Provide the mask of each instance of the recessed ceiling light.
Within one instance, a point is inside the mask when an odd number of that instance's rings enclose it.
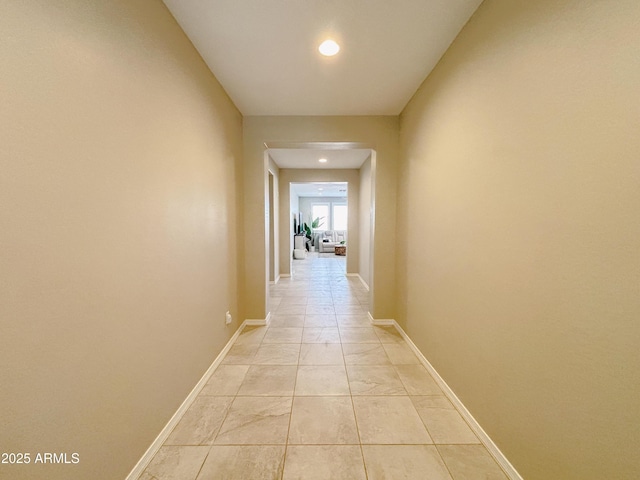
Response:
[[[321,187],[319,187],[318,190],[321,191],[324,189]]]
[[[319,161],[321,163],[327,163],[327,159],[325,158],[320,158]]]
[[[340,47],[335,41],[331,40],[326,40],[321,43],[318,49],[321,54],[325,56],[332,56],[336,55],[339,51]]]

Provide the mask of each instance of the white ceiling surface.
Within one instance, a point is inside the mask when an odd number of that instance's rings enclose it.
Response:
[[[348,184],[344,182],[317,182],[313,183],[290,183],[292,191],[300,197],[347,197]]]
[[[243,115],[398,115],[482,1],[476,0],[163,0]],[[341,51],[334,57],[322,57],[317,50],[318,45],[329,36],[341,44]]]
[[[371,154],[371,149],[355,149],[333,150],[307,149],[287,148],[272,148],[267,151],[279,168],[313,169],[359,169]],[[328,162],[324,163],[318,162],[320,158],[326,158]]]

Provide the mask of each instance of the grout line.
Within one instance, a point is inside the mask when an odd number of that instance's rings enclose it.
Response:
[[[230,338],[227,343],[216,357],[213,362],[176,411],[163,428],[127,476],[125,480],[137,480],[144,472],[150,463],[176,427],[186,412],[193,403],[215,371],[222,363],[224,359],[234,345],[241,333],[247,325],[246,319],[238,328]]]
[[[468,410],[454,392],[400,326],[394,319],[393,325],[420,361],[454,407],[454,408],[467,424],[501,469],[509,479],[516,480],[522,480],[521,476]]]

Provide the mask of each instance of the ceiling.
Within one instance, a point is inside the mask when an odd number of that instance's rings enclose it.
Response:
[[[476,0],[163,0],[166,5],[243,115],[398,115],[482,1]],[[329,36],[341,44],[341,51],[334,57],[322,57],[317,50],[318,45]]]
[[[328,150],[320,149],[287,148],[271,148],[267,151],[279,168],[313,169],[359,169],[371,153],[371,149],[361,149],[357,148],[347,149],[332,149]],[[326,163],[319,163],[320,158],[328,159]]]
[[[292,191],[300,197],[347,197],[348,184],[345,182],[316,182],[312,183],[290,183]]]

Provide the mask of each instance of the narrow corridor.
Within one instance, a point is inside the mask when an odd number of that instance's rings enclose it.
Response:
[[[345,258],[329,254],[311,254],[306,260],[294,261],[294,275],[271,287],[272,318],[269,327],[246,327],[209,381],[142,475],[142,479],[216,480],[221,479],[388,480],[405,479],[497,479],[507,478],[394,327],[373,327],[365,314],[369,295],[358,278],[345,276]]]

